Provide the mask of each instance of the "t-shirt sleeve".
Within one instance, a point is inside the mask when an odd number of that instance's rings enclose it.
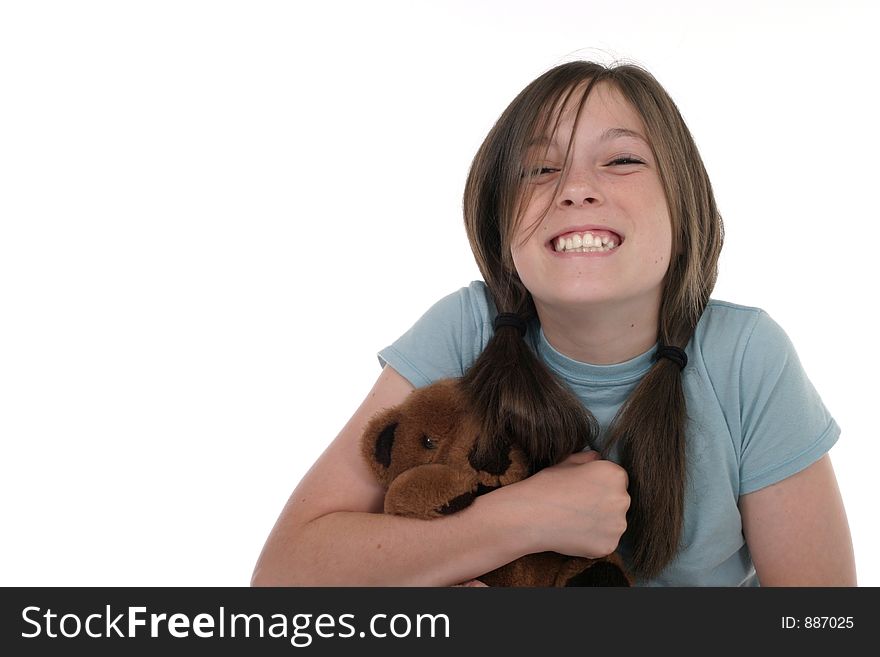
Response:
[[[740,494],[747,494],[791,476],[817,461],[837,442],[840,430],[804,370],[787,333],[763,310],[758,316],[744,351],[740,374],[742,445],[740,459]]]
[[[413,326],[389,346],[381,350],[377,355],[381,366],[389,365],[410,382],[416,388],[426,386],[441,378],[460,377],[474,361],[483,347],[485,317],[490,313],[484,286],[481,282],[476,282],[443,298],[428,309]]]

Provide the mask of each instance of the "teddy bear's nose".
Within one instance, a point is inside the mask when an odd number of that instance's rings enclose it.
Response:
[[[470,465],[477,471],[484,471],[492,475],[503,475],[511,465],[511,461],[509,457],[509,447],[507,450],[493,449],[489,450],[484,454],[479,454],[475,444],[468,457]]]

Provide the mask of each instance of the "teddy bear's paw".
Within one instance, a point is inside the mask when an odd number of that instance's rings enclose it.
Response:
[[[528,477],[530,473],[530,466],[525,452],[519,447],[513,446],[510,450],[509,455],[510,465],[503,473],[499,475],[496,482],[491,482],[502,486],[517,482]],[[484,483],[490,483],[485,480]]]
[[[475,491],[469,491],[459,495],[440,506],[436,510],[439,515],[450,515],[471,505],[477,495]]]
[[[478,487],[475,474],[462,472],[445,464],[430,464],[413,467],[397,476],[389,487],[385,497],[385,513],[426,519],[440,517],[453,513],[470,505],[476,496]]]
[[[594,561],[586,568],[571,577],[563,585],[567,587],[603,587],[607,586],[616,587],[631,587],[631,581],[619,564],[609,559],[600,559]]]

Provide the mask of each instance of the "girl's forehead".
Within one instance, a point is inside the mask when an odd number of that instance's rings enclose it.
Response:
[[[565,92],[544,115],[536,128],[532,143],[552,141],[559,137],[557,133],[570,134],[575,125],[576,120],[579,128],[593,128],[604,131],[608,128],[622,128],[621,134],[628,130],[645,135],[644,122],[639,113],[613,84],[603,81],[595,84],[586,100],[583,96],[587,82],[580,83],[571,93]]]

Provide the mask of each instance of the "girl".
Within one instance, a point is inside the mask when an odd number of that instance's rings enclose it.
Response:
[[[529,84],[505,110],[477,152],[465,187],[464,212],[469,241],[484,279],[440,300],[403,336],[379,354],[384,367],[371,393],[293,492],[270,535],[254,571],[254,585],[449,585],[468,581],[524,554],[546,550],[594,558],[619,550],[641,585],[855,585],[854,557],[845,512],[828,455],[840,432],[805,374],[784,331],[762,310],[711,299],[723,237],[722,223],[700,155],[675,104],[651,74],[636,66],[571,62],[552,69]],[[528,479],[481,496],[467,509],[440,520],[422,521],[381,514],[383,493],[361,460],[359,442],[364,425],[378,410],[399,403],[412,389],[449,376],[461,377],[483,418],[485,435],[503,435],[521,443],[544,469]],[[570,454],[579,434],[589,436],[593,451]]]

